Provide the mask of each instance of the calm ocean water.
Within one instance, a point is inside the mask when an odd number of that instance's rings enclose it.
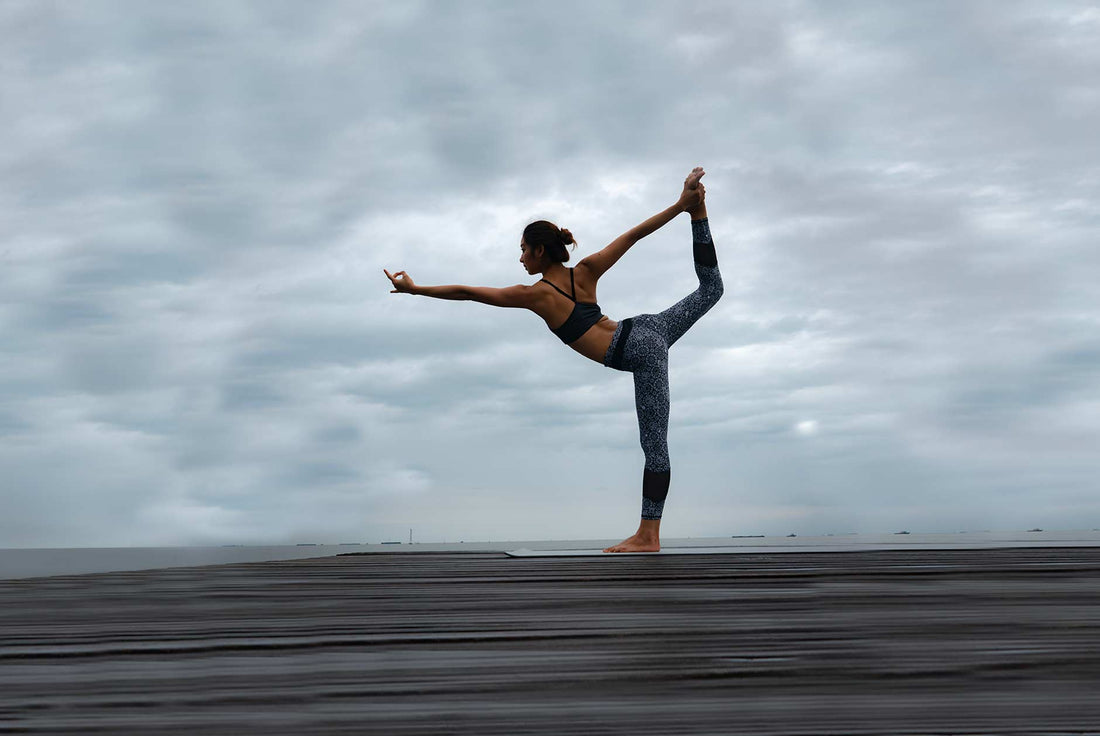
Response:
[[[562,542],[482,542],[457,544],[408,544],[398,543],[376,544],[313,544],[269,546],[160,547],[0,549],[0,579],[7,579],[196,566],[323,557],[355,552],[385,551],[482,550],[492,551],[513,549],[519,546],[538,548],[552,548]]]
[[[162,568],[292,559],[327,556],[358,549],[360,545],[309,545],[305,546],[284,546],[108,548],[0,549],[0,579],[6,579]]]

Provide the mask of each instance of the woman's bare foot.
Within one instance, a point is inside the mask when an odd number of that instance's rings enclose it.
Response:
[[[660,549],[659,541],[642,538],[637,535],[635,535],[618,544],[603,550],[604,553],[625,552],[658,552]]]
[[[705,173],[702,167],[695,167],[685,180],[685,189],[694,189],[698,187],[700,179]]]
[[[642,519],[639,528],[634,535],[611,547],[605,548],[602,552],[656,552],[660,550],[659,533],[660,520],[648,520]]]
[[[697,204],[686,209],[692,220],[698,220],[707,218],[707,214],[705,204],[705,187],[701,184],[700,179],[705,173],[702,167],[695,167],[685,181],[685,191],[698,189],[700,196]]]
[[[705,175],[705,171],[700,167],[695,167],[685,180],[684,187],[677,204],[681,210],[689,213],[692,220],[702,219],[706,217],[705,202],[705,188],[700,181],[701,177]]]

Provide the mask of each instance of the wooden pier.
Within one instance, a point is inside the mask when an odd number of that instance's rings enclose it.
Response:
[[[389,552],[287,561],[0,581],[0,733],[71,734],[693,734],[1005,734],[1100,733],[1100,547],[1073,548],[522,558],[491,552]]]

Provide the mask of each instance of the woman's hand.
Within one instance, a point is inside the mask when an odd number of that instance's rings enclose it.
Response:
[[[394,288],[390,293],[408,293],[415,294],[416,285],[408,274],[404,271],[399,271],[391,275],[385,268],[384,272],[391,282]]]
[[[696,167],[685,180],[684,188],[677,203],[678,207],[683,211],[691,212],[703,204],[705,200],[705,189],[699,180],[706,172],[700,167]]]

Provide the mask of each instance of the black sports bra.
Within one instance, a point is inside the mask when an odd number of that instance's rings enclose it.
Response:
[[[541,280],[547,283],[554,289],[574,302],[575,306],[566,321],[559,328],[550,328],[565,344],[569,344],[577,340],[593,326],[602,319],[603,315],[597,303],[593,302],[578,302],[575,297],[574,269],[568,269],[570,274],[572,296],[563,291],[545,278]]]

